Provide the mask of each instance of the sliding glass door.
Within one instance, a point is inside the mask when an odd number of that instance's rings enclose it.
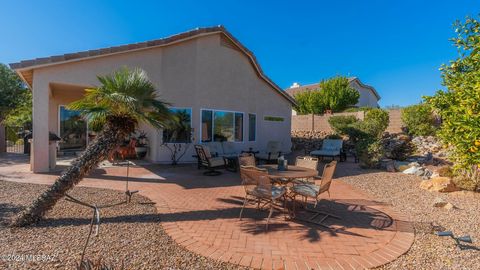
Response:
[[[59,135],[62,140],[59,144],[60,151],[75,151],[84,150],[87,144],[87,124],[81,117],[79,111],[67,110],[64,106],[60,106],[59,111]]]

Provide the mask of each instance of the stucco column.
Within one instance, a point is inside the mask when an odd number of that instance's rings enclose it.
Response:
[[[39,77],[34,77],[33,88],[33,139],[32,143],[31,166],[32,170],[36,173],[49,171],[49,161],[50,157],[49,152],[49,104],[50,92],[48,83],[44,82]]]

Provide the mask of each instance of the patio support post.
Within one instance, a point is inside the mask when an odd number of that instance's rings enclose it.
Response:
[[[47,172],[49,171],[50,160],[49,147],[49,103],[50,95],[49,84],[42,79],[41,76],[34,76],[33,89],[33,135],[31,161],[31,168],[34,173]]]

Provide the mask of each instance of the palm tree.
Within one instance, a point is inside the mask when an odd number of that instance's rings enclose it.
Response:
[[[123,142],[126,136],[133,132],[138,123],[142,122],[147,123],[157,128],[163,128],[171,119],[171,115],[167,107],[169,104],[159,99],[154,86],[143,70],[139,69],[130,70],[123,68],[110,75],[97,77],[101,84],[98,88],[87,89],[84,98],[70,104],[68,108],[74,110],[79,110],[92,128],[102,127],[99,135],[89,144],[84,152],[72,162],[71,166],[65,170],[52,186],[42,194],[24,211],[14,220],[13,226],[25,226],[37,222],[71,189],[93,170],[97,167],[99,163],[107,158],[109,153]]]

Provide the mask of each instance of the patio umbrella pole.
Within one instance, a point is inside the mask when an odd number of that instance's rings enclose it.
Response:
[[[129,168],[130,162],[131,161],[127,160],[127,165],[126,182],[126,189],[125,193],[126,195],[126,202],[130,203],[132,195],[139,192],[138,190],[130,191],[129,188]]]

